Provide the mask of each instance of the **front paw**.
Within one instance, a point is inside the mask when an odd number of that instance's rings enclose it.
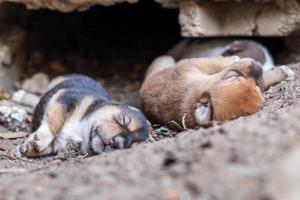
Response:
[[[31,157],[37,154],[37,152],[34,146],[33,141],[29,141],[27,140],[17,146],[16,149],[16,156],[19,157],[23,157],[23,156],[27,157]]]
[[[53,139],[52,135],[40,133],[38,131],[36,134],[35,132],[32,143],[36,151],[39,152],[43,151],[49,146]]]
[[[28,157],[32,157],[38,154],[39,151],[35,148],[36,145],[34,140],[35,134],[30,134],[28,138],[16,147],[16,156],[21,157],[23,156]]]
[[[285,79],[286,81],[290,81],[295,79],[295,72],[287,66],[285,65],[280,66],[279,67],[284,73],[286,78]]]
[[[194,114],[195,114],[196,122],[197,120],[198,125],[202,126],[206,126],[206,125],[210,124],[211,120],[212,112],[211,107],[211,103],[209,102],[199,102],[197,105],[197,107]]]

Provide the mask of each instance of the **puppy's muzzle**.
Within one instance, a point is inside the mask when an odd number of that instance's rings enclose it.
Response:
[[[130,133],[126,133],[124,134],[123,134],[116,136],[112,138],[109,144],[110,147],[114,149],[121,149],[128,148],[132,145],[133,141],[132,137]]]

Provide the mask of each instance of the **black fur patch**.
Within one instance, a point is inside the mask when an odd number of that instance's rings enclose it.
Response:
[[[107,103],[105,102],[104,101],[100,99],[95,99],[97,100],[93,100],[95,101],[90,105],[81,119],[82,120],[87,118],[95,112],[101,108]]]
[[[75,110],[76,106],[80,103],[85,96],[86,96],[85,91],[81,90],[73,89],[67,89],[64,94],[63,94],[58,98],[58,102],[62,104],[67,112],[71,112]]]

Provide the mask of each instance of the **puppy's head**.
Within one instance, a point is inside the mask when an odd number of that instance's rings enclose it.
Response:
[[[223,53],[222,52],[222,56],[233,56],[235,55],[240,57],[241,58],[252,58],[258,61],[262,64],[263,64],[266,62],[266,58],[263,50],[263,46],[253,41],[247,40],[238,40],[233,42],[232,42],[225,46],[225,49]]]
[[[263,106],[264,102],[261,90],[264,86],[262,74],[261,64],[249,58],[243,58],[236,62],[226,69],[212,76],[206,85],[206,88],[197,94],[196,102],[191,103],[193,106],[194,122],[198,125],[202,126],[208,124],[212,121],[223,121],[233,119],[238,117],[252,114],[258,111]]]
[[[118,149],[129,148],[133,143],[145,141],[149,136],[151,127],[143,114],[137,109],[133,107],[126,105],[106,105],[98,111],[97,117],[98,117],[93,126],[90,135],[90,146],[91,150],[95,153],[100,153],[105,151],[109,151],[114,149]]]

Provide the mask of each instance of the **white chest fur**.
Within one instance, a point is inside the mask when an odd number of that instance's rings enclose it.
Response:
[[[86,152],[89,150],[89,146],[90,134],[92,127],[93,122],[90,120],[82,120],[81,117],[73,117],[66,122],[63,127],[57,138],[55,138],[54,145],[54,151],[58,152],[70,148],[74,147],[78,148],[78,146],[80,146],[80,150]]]

